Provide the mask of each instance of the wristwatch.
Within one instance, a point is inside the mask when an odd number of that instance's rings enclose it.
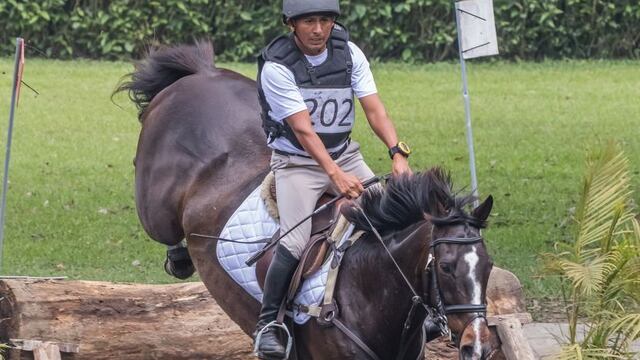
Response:
[[[411,149],[405,142],[401,141],[394,146],[389,149],[389,155],[392,160],[393,158],[396,153],[400,153],[402,155],[406,158],[411,154]]]

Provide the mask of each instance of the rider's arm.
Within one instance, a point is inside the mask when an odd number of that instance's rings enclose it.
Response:
[[[388,148],[395,146],[398,142],[397,134],[394,126],[388,115],[384,106],[377,93],[360,98],[359,100],[365,113],[367,119],[372,129],[376,134]],[[400,153],[396,153],[393,158],[392,170],[395,175],[406,172],[411,172],[407,158]]]
[[[385,108],[378,94],[376,93],[360,98],[359,100],[365,113],[367,119],[372,129],[388,148],[389,148],[397,144],[398,140],[395,128],[388,116]]]
[[[305,150],[320,166],[328,175],[331,180],[342,194],[349,197],[357,197],[364,189],[360,181],[356,176],[345,173],[335,162],[330,156],[320,138],[314,130],[311,124],[311,119],[308,111],[304,110],[289,116],[286,120],[289,126],[293,131],[297,139]]]
[[[349,42],[350,49],[353,61],[352,78],[352,87],[356,96],[360,102],[371,127],[376,134],[388,148],[395,146],[398,142],[396,131],[377,92],[377,88],[370,68],[369,63],[364,54],[354,43]],[[396,154],[393,159],[392,170],[394,174],[402,173],[410,170],[407,159],[400,154]]]

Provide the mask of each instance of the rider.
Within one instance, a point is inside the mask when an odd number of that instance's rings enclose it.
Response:
[[[340,12],[338,0],[283,0],[283,20],[292,33],[275,38],[261,53],[258,60],[258,86],[264,128],[268,138],[268,145],[273,151],[270,165],[276,179],[276,194],[282,234],[313,211],[319,197],[327,190],[354,199],[364,191],[361,181],[373,177],[373,173],[364,161],[357,142],[349,140],[355,117],[354,95],[358,98],[371,128],[390,151],[393,175],[411,171],[407,160],[410,150],[406,144],[398,141],[395,129],[381,101],[367,60],[361,50],[350,41],[348,31],[335,21]],[[311,221],[306,221],[281,240],[266,276],[262,306],[254,337],[264,328],[258,348],[259,358],[284,358],[285,347],[279,337],[276,327],[266,326],[275,321],[281,303],[311,232]]]

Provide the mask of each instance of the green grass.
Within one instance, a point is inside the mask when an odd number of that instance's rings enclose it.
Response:
[[[38,97],[24,87],[15,127],[2,273],[15,275],[66,276],[72,278],[155,283],[172,281],[161,269],[165,248],[149,239],[138,224],[133,195],[133,159],[139,128],[135,110],[123,95],[116,98],[123,110],[111,103],[109,97],[119,78],[132,69],[128,63],[28,60],[24,80],[41,93]],[[640,181],[640,84],[640,62],[586,62],[502,63],[470,63],[469,77],[480,194],[494,194],[495,205],[490,228],[484,232],[496,264],[516,273],[531,296],[554,295],[553,281],[540,277],[539,253],[552,250],[553,242],[567,235],[566,221],[579,193],[585,150],[611,138],[621,141],[630,159],[636,190]],[[373,68],[381,95],[401,135],[415,149],[410,161],[415,170],[439,164],[450,169],[457,184],[468,189],[469,179],[459,67],[455,64],[442,63],[429,65],[374,64]],[[355,137],[362,143],[365,157],[377,173],[390,171],[386,150],[367,127],[360,111]],[[0,59],[0,114],[2,137],[0,146],[4,147],[12,67],[12,59]],[[230,64],[231,68],[254,78],[254,64]],[[137,259],[140,266],[131,265]]]

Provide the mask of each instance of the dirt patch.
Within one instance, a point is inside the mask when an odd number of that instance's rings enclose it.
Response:
[[[544,297],[539,298],[531,298],[527,299],[527,310],[532,316],[534,322],[567,322],[566,307],[563,300],[558,298]]]

